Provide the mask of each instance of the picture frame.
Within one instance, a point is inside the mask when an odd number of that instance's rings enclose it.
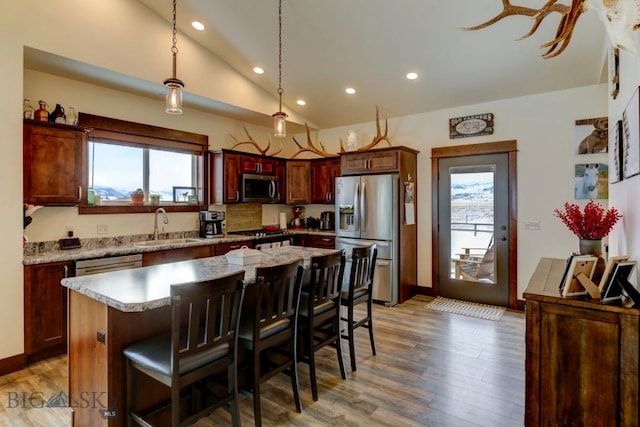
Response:
[[[173,186],[173,203],[197,204],[197,200],[196,187],[183,187]],[[193,203],[194,196],[196,203]]]
[[[609,163],[610,167],[609,176],[609,183],[612,184],[619,182],[623,179],[623,172],[622,168],[623,162],[623,151],[624,137],[622,120],[617,120],[609,131]]]
[[[579,155],[586,154],[603,153],[608,150],[609,140],[609,128],[608,117],[598,117],[596,118],[591,118],[575,120],[575,154]]]
[[[636,261],[627,261],[625,262],[620,262],[616,263],[610,275],[608,276],[607,281],[602,288],[600,300],[601,303],[612,303],[623,299],[623,292],[625,287],[634,287],[630,284],[630,280],[635,271],[636,265]]]
[[[640,102],[638,89],[637,87],[634,93],[626,107],[623,113],[623,131],[624,135],[623,156],[622,166],[623,170],[623,178],[626,179],[636,175],[640,174]]]
[[[609,56],[608,60],[609,70],[609,88],[610,94],[615,101],[619,93],[620,83],[620,55],[619,48],[611,46],[609,49]]]
[[[574,196],[576,200],[608,199],[609,169],[607,163],[588,163],[586,164],[575,164],[574,169]]]
[[[612,272],[615,265],[620,262],[625,262],[629,260],[629,256],[625,255],[621,255],[617,256],[613,256],[609,257],[604,270],[599,284],[599,289],[602,293],[605,283],[607,282],[609,276]]]
[[[588,295],[588,292],[576,277],[578,274],[582,273],[590,279],[592,279],[598,259],[597,257],[589,255],[575,255],[570,258],[569,264],[566,270],[561,283],[561,295],[564,297],[579,296]]]

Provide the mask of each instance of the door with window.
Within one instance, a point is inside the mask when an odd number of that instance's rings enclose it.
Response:
[[[438,174],[437,204],[438,296],[501,306],[509,306],[510,201],[509,153],[504,153],[439,158],[437,162]]]

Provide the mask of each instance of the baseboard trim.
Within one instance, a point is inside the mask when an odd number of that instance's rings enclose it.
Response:
[[[0,376],[1,376],[24,369],[26,366],[26,355],[22,354],[17,355],[2,359],[0,359]]]

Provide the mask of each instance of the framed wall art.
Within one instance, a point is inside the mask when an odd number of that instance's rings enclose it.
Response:
[[[195,187],[173,187],[173,203],[182,203],[197,204],[197,200],[196,189]],[[196,203],[193,203],[195,197]]]
[[[613,125],[609,132],[609,163],[610,167],[609,174],[609,183],[613,184],[622,180],[623,144],[623,129],[622,120],[618,120]]]
[[[609,56],[608,60],[609,70],[609,87],[611,96],[615,100],[619,94],[620,82],[620,76],[619,72],[620,68],[620,59],[619,48],[615,47],[609,47]]]
[[[608,126],[608,117],[600,117],[598,118],[581,119],[575,121],[575,154],[588,154],[606,152],[608,148],[608,135],[609,131]]]
[[[640,173],[640,115],[639,96],[637,87],[635,91],[623,113],[623,123],[624,143],[622,167],[623,169],[623,178],[628,178]]]
[[[586,164],[575,164],[575,198],[579,200],[604,199],[608,199],[608,165],[604,163],[590,163]]]

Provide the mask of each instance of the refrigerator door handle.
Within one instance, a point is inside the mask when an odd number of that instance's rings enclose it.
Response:
[[[353,214],[355,222],[355,231],[359,231],[360,223],[360,207],[359,203],[360,187],[360,183],[356,184],[356,188],[354,198],[354,214]]]
[[[362,186],[361,201],[360,205],[361,209],[362,230],[365,230],[367,226],[366,221],[366,189],[366,185],[363,181]]]

